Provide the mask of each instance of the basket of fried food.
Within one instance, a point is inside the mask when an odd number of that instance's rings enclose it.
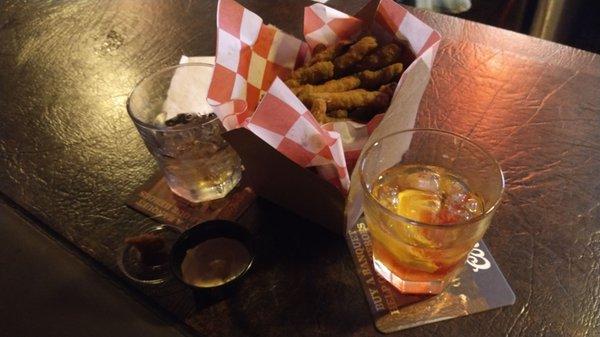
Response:
[[[388,107],[404,68],[401,62],[402,58],[403,47],[399,42],[379,43],[376,38],[370,35],[365,35],[354,41],[342,41],[328,47],[321,44],[316,46],[313,51],[313,56],[307,64],[293,71],[285,83],[310,111],[318,122],[322,124],[333,122],[351,120],[362,123],[366,123],[375,115],[386,111]]]

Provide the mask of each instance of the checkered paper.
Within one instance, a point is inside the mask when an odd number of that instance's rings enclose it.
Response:
[[[242,124],[256,109],[260,99],[270,87],[276,77],[285,77],[298,65],[303,64],[309,55],[308,45],[302,41],[281,31],[273,26],[264,24],[261,18],[232,0],[221,0],[218,5],[217,14],[217,34],[216,63],[210,88],[208,94],[209,104],[218,105],[234,99],[246,101],[247,107],[245,112],[237,114],[238,126]]]
[[[415,92],[411,82],[405,80],[414,70],[416,63],[425,64],[427,69],[431,68],[441,38],[439,34],[392,0],[380,0],[371,27],[365,27],[364,21],[321,4],[315,4],[304,9],[304,30],[306,43],[270,25],[265,25],[260,17],[232,0],[220,0],[217,13],[217,44],[216,63],[208,95],[209,104],[216,106],[216,112],[228,129],[240,127],[245,127],[293,161],[304,167],[315,167],[321,176],[346,191],[351,187],[348,169],[353,167],[369,137],[384,118],[378,115],[366,125],[349,121],[319,125],[308,110],[279,78],[286,78],[293,69],[305,63],[310,58],[310,49],[320,43],[330,45],[341,40],[350,39],[368,28],[379,40],[388,41],[393,38],[405,41],[416,56],[416,60],[407,68],[401,78],[388,110],[385,114],[401,114],[419,107],[404,107],[399,101],[401,92]],[[412,125],[396,125],[396,131],[412,127]],[[419,87],[416,93],[420,98],[424,90]],[[246,102],[241,110],[241,101]],[[425,75],[429,77],[429,69]]]

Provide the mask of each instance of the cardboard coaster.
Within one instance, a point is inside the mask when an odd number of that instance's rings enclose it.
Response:
[[[346,239],[355,263],[356,268],[374,319],[375,327],[383,333],[389,333],[409,328],[489,310],[514,304],[516,299],[515,295],[483,241],[478,242],[468,256],[464,270],[446,289],[443,293],[435,296],[420,296],[404,295],[400,293],[390,284],[376,273],[372,259],[371,240],[363,217],[355,225],[347,229]]]
[[[158,172],[131,195],[126,204],[132,208],[158,221],[164,222],[185,229],[202,222],[215,219],[235,220],[251,205],[255,198],[255,195],[244,179],[225,197],[220,199],[194,204],[172,193],[165,180],[161,172]]]

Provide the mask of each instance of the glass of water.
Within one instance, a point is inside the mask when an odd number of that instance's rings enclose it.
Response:
[[[140,81],[131,93],[127,102],[127,110],[149,151],[155,158],[172,192],[191,202],[196,203],[224,197],[235,187],[241,178],[241,160],[233,149],[221,136],[225,129],[206,100],[213,69],[213,65],[201,63],[188,63],[162,69]]]

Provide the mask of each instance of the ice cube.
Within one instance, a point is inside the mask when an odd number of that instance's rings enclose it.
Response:
[[[399,191],[397,186],[393,185],[381,185],[377,184],[371,194],[385,207],[393,211],[397,207],[398,201],[398,193]]]
[[[458,192],[450,194],[445,193],[444,195],[445,197],[444,202],[452,206],[455,206],[464,204],[464,203],[467,198],[467,193],[461,192]]]
[[[454,207],[446,205],[445,204],[444,211],[440,213],[444,215],[440,217],[440,223],[455,223],[465,221],[470,219],[472,215],[468,211],[461,207]]]
[[[464,206],[464,208],[470,213],[474,215],[476,215],[482,212],[483,211],[481,202],[476,198],[474,197],[470,197],[465,201]]]
[[[410,188],[411,188],[423,191],[427,191],[436,193],[439,192],[441,179],[439,174],[435,171],[423,168],[421,170],[411,173],[406,176],[406,182]]]
[[[469,191],[466,185],[458,178],[451,175],[444,175],[444,180],[443,178],[440,185],[442,192],[448,195],[459,194],[465,194]]]
[[[444,196],[444,202],[450,206],[448,207],[464,207],[463,205],[468,196],[468,190],[464,183],[457,178],[449,175],[445,175],[441,182],[441,192]]]

